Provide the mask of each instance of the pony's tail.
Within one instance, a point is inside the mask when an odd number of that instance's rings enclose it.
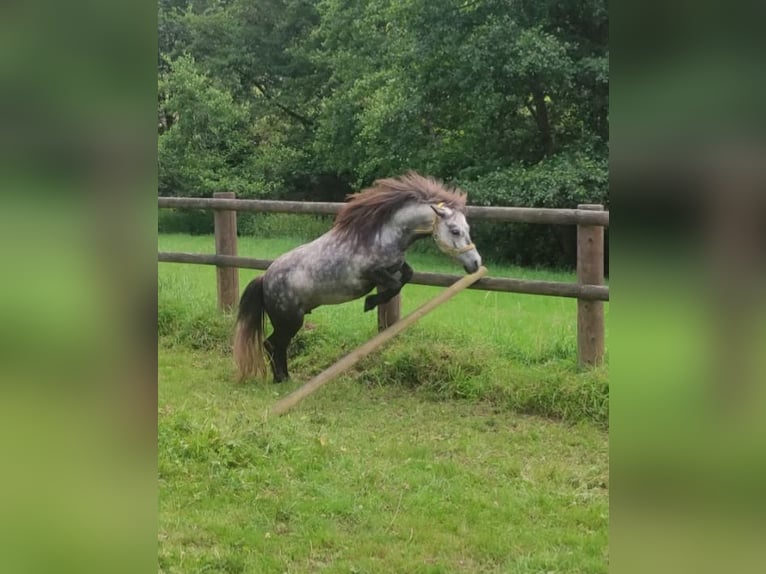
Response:
[[[262,378],[266,376],[267,370],[263,337],[265,316],[263,302],[263,276],[256,278],[249,283],[242,295],[240,300],[233,343],[233,351],[234,359],[238,369],[240,383],[251,376]]]

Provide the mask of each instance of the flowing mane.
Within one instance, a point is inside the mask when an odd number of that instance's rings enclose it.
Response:
[[[334,230],[361,243],[368,243],[372,241],[386,222],[400,209],[410,202],[429,204],[442,203],[452,209],[464,212],[466,203],[466,193],[458,189],[449,189],[441,182],[429,177],[424,177],[414,172],[410,172],[401,177],[376,180],[372,187],[348,196],[348,202],[337,215],[334,224]]]

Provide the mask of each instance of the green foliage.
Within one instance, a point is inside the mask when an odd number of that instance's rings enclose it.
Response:
[[[574,208],[581,203],[603,203],[608,210],[608,166],[605,158],[590,155],[580,152],[564,153],[548,158],[532,166],[516,165],[485,174],[473,180],[458,181],[469,194],[469,200],[471,204],[527,207]],[[520,265],[545,265],[566,268],[574,268],[576,261],[576,230],[570,226],[551,226],[527,224],[502,224],[487,222],[473,222],[472,227],[472,237],[475,243],[481,246],[482,254],[497,261],[507,261]]]
[[[475,3],[458,0],[228,0],[163,0],[159,6],[160,60],[160,194],[208,195],[219,190],[233,190],[244,196],[336,201],[375,180],[413,169],[465,185],[478,203],[566,207],[577,201],[606,202],[605,164],[608,152],[608,19],[605,0],[484,0]],[[537,264],[560,264],[554,241],[541,250],[536,243],[549,232],[537,231],[497,249],[497,255],[514,252]]]
[[[214,233],[214,224],[213,213],[207,210],[167,209],[161,209],[158,213],[158,233],[181,233],[193,235],[205,235]]]
[[[580,203],[590,202],[608,204],[608,168],[606,158],[578,152],[563,153],[546,159],[532,166],[517,165],[497,170],[481,176],[472,181],[460,182],[462,187],[469,193],[470,203],[478,205],[509,205],[523,207],[545,207],[574,208]]]
[[[280,238],[290,237],[305,242],[312,240],[329,230],[332,225],[332,217],[324,216],[297,214],[243,213],[238,215],[238,235],[262,238]]]
[[[171,70],[160,77],[160,92],[164,100],[164,111],[174,120],[171,126],[159,136],[159,190],[161,195],[176,195],[208,196],[217,191],[235,191],[247,196],[255,187],[250,181],[247,165],[256,150],[249,136],[249,113],[246,105],[236,103],[229,92],[215,85],[213,81],[199,71],[191,57],[183,56],[171,63]]]

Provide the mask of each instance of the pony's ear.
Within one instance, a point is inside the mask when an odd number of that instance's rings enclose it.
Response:
[[[443,202],[435,205],[433,204],[429,204],[432,209],[439,217],[444,218],[451,216],[452,211],[450,208],[445,206]]]

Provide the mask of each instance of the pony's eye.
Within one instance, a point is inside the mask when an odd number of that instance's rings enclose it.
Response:
[[[461,235],[461,231],[459,229],[455,228],[454,229],[450,229],[451,234],[456,237]]]

